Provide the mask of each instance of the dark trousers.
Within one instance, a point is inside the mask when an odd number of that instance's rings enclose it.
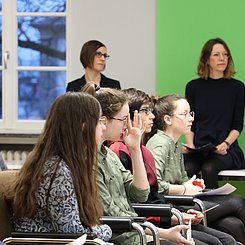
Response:
[[[218,207],[208,212],[207,215],[208,226],[218,230],[223,231],[233,236],[236,240],[245,244],[245,199],[237,195],[231,195],[209,196],[205,196],[199,197],[204,203],[207,209],[217,203],[221,204]]]
[[[233,161],[230,155],[220,156],[222,155],[213,154],[209,155],[194,153],[190,153],[188,154],[184,154],[184,157],[185,169],[189,178],[191,178],[194,174],[198,175],[200,171],[202,176],[201,176],[204,180],[207,189],[213,189],[218,188],[218,173],[222,170],[228,169],[232,169],[232,165],[230,165]]]

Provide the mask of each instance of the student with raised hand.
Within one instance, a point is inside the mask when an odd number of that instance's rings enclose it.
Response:
[[[197,70],[198,78],[189,82],[186,86],[186,97],[190,104],[191,110],[195,111],[195,119],[190,133],[186,135],[187,145],[192,148],[197,148],[210,143],[216,146],[216,150],[208,152],[196,152],[186,150],[185,159],[185,164],[188,177],[201,172],[207,188],[218,188],[218,174],[221,170],[232,169],[238,169],[245,168],[245,163],[244,154],[238,144],[238,138],[243,129],[244,119],[245,95],[245,87],[244,83],[233,78],[235,73],[233,59],[229,48],[225,42],[219,38],[215,38],[207,41],[203,46]]]
[[[167,95],[157,100],[155,105],[154,112],[155,117],[152,131],[147,136],[148,140],[146,146],[153,154],[156,166],[159,190],[159,193],[168,194],[191,195],[199,194],[205,186],[205,182],[202,180],[197,180],[201,183],[202,187],[194,185],[193,181],[197,179],[195,175],[190,179],[189,179],[185,170],[184,161],[181,144],[178,142],[180,137],[185,134],[190,132],[193,120],[194,120],[194,113],[190,111],[190,106],[185,98],[177,95]],[[233,195],[222,195],[218,196],[201,196],[197,197],[204,200],[206,205],[213,206],[217,203],[221,205],[207,213],[208,221],[208,225],[213,228],[220,230],[232,235],[236,240],[245,243],[245,212],[244,208],[245,204],[245,200],[239,196]]]
[[[14,224],[14,230],[22,232],[81,233],[88,233],[107,242],[112,236],[112,232],[109,226],[100,224],[100,218],[103,213],[103,208],[100,199],[96,182],[97,156],[97,143],[105,127],[101,122],[101,110],[99,102],[91,95],[84,93],[69,93],[57,97],[50,110],[43,131],[40,135],[37,142],[32,151],[28,156],[13,185],[13,192],[7,197],[12,201]]]
[[[68,83],[66,91],[80,91],[83,86],[89,82],[91,82],[101,87],[107,87],[119,89],[121,88],[120,82],[116,80],[109,78],[102,74],[102,71],[104,71],[106,66],[106,60],[110,57],[107,53],[107,49],[105,45],[101,42],[97,40],[90,40],[83,44],[80,54],[80,61],[82,65],[85,70],[85,74],[82,77]]]
[[[140,142],[145,125],[142,125],[141,118],[138,112],[135,111],[133,125],[129,117],[129,109],[126,96],[122,91],[108,88],[96,88],[93,84],[89,84],[84,87],[83,91],[91,93],[97,98],[101,105],[104,122],[106,129],[103,133],[101,140],[101,144],[98,156],[99,166],[97,180],[104,209],[104,215],[109,216],[137,216],[131,204],[131,201],[138,202],[146,202],[149,192],[149,185],[146,174],[140,149]],[[133,175],[129,171],[125,169],[116,155],[110,149],[103,145],[103,141],[116,141],[122,137],[131,154],[132,161]],[[189,241],[181,235],[181,229],[188,229],[188,225],[178,225],[169,229],[158,228],[160,237],[168,240],[161,240],[161,244],[180,244],[189,245],[194,244],[194,241]],[[118,233],[113,235],[112,242],[123,245],[134,244],[139,244],[139,236],[134,232],[120,234]],[[153,237],[147,236],[150,245]],[[147,230],[148,234],[151,233]]]
[[[148,180],[150,185],[150,193],[147,202],[158,203],[166,203],[164,199],[164,195],[162,193],[158,193],[158,186],[155,162],[152,153],[143,145],[144,141],[144,136],[148,133],[150,133],[153,125],[153,121],[155,117],[153,113],[154,104],[152,99],[145,92],[132,88],[122,90],[127,96],[130,112],[130,117],[133,121],[134,112],[139,111],[142,120],[145,124],[145,130],[142,136],[142,140],[140,148],[141,150],[145,168],[147,173]],[[204,226],[200,224],[203,218],[203,214],[198,211],[193,209],[189,209],[186,213],[184,211],[183,215],[185,224],[188,224],[191,219],[193,225],[192,228],[192,236],[196,244],[227,244],[225,245],[237,244],[234,238],[227,234]],[[114,151],[120,159],[126,169],[132,170],[132,161],[130,153],[126,145],[122,139],[121,139],[116,142],[114,142],[110,145],[110,149]],[[160,219],[161,223],[157,226],[164,226],[167,224],[167,220]],[[171,220],[172,225],[176,225],[176,218],[174,215]],[[180,209],[183,211],[183,208]]]

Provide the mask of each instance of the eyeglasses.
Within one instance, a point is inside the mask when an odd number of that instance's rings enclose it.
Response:
[[[179,116],[184,116],[184,118],[187,118],[187,116],[191,116],[193,119],[195,115],[194,111],[190,111],[192,112],[188,112],[178,113],[179,114],[175,113],[174,113],[169,116],[181,115]]]
[[[143,108],[138,111],[140,111],[144,112],[146,115],[150,115],[148,114],[153,113],[153,108]]]
[[[222,53],[218,52],[214,53],[212,53],[212,56],[216,58],[220,58],[223,57],[224,59],[228,59],[229,58],[229,54],[226,52]]]
[[[128,117],[122,118],[118,118],[112,117],[111,119],[117,120],[122,122],[125,123],[127,121]]]
[[[96,51],[95,54],[96,57],[101,58],[103,55],[105,59],[107,59],[111,56],[106,53],[103,53],[99,51]]]

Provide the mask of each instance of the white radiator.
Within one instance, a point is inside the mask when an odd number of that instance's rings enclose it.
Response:
[[[2,151],[0,152],[4,161],[8,168],[9,169],[20,169],[24,162],[29,152],[27,151],[14,151],[10,150],[8,151]]]

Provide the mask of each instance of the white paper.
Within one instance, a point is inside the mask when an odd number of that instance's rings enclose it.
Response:
[[[187,238],[188,239],[186,240],[191,241],[192,237],[191,224],[191,219],[190,217],[189,224],[188,223],[189,227],[187,230],[187,234],[186,232]]]
[[[220,187],[219,188],[204,192],[199,193],[194,196],[198,196],[196,197],[200,196],[204,196],[221,195],[226,195],[230,194],[236,190],[237,188],[230,184],[231,183],[226,183],[224,186]]]
[[[81,245],[85,243],[87,236],[87,234],[85,234],[76,239],[72,242],[68,243],[68,245]]]

